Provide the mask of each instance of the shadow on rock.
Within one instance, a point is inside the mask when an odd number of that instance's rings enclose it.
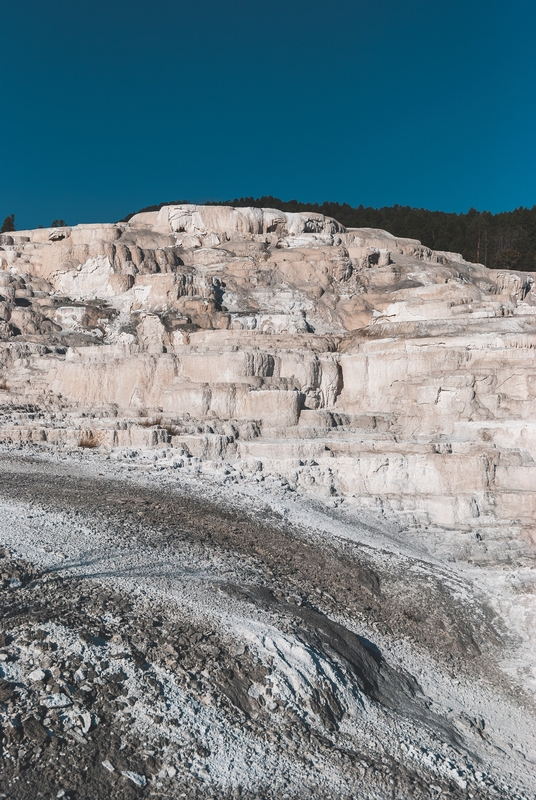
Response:
[[[430,701],[425,696],[416,679],[405,670],[391,666],[374,643],[334,621],[310,605],[300,605],[281,601],[270,589],[260,586],[243,586],[227,583],[220,588],[229,595],[282,615],[299,623],[296,633],[301,640],[332,664],[336,672],[340,672],[340,666],[351,677],[352,682],[362,695],[385,708],[424,724],[452,744],[463,745],[460,737],[450,724],[429,710]],[[335,695],[327,710],[331,721],[340,721],[344,713]]]

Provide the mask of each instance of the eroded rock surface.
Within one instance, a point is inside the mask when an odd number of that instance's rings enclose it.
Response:
[[[4,455],[0,467],[0,540],[8,545],[0,554],[0,791],[17,800],[59,794],[87,800],[140,797],[233,798],[273,800],[278,797],[381,800],[437,797],[522,800],[531,797],[535,733],[532,704],[501,672],[497,657],[508,649],[508,638],[480,591],[448,569],[372,545],[361,527],[359,542],[290,524],[254,498],[224,503],[213,483],[186,485],[171,470],[125,476],[117,466],[97,458],[98,476],[88,463]]]
[[[103,464],[115,459],[129,471],[154,462],[156,469],[188,480],[207,475],[224,495],[232,486],[329,508],[336,531],[367,531],[367,546],[376,552],[374,567],[351,557],[337,561],[327,533],[316,561],[310,545],[303,551],[287,536],[275,556],[275,528],[261,547],[253,535],[241,542],[242,527],[230,525],[221,539],[214,521],[207,546],[214,559],[228,549],[247,564],[262,551],[262,581],[217,561],[219,603],[235,603],[248,621],[251,677],[210,674],[198,691],[249,716],[279,714],[277,696],[294,721],[323,740],[362,708],[373,714],[402,714],[406,741],[416,743],[419,724],[448,747],[473,753],[446,709],[431,709],[411,659],[385,659],[377,648],[376,625],[386,626],[381,635],[412,642],[443,664],[452,658],[463,672],[468,658],[498,693],[536,691],[536,597],[535,593],[536,423],[534,418],[536,318],[535,273],[493,271],[377,229],[351,229],[318,214],[289,214],[270,209],[176,206],[133,217],[130,222],[21,232],[0,236],[0,440],[6,447],[36,445],[48,452],[77,450]],[[428,744],[419,738],[419,766],[400,778],[400,796],[426,796],[431,775],[439,775],[436,790],[463,794],[472,780],[474,796],[519,796],[498,778],[484,785],[458,761],[455,783],[421,757]],[[49,741],[57,734],[12,679],[0,687],[9,702],[23,701],[13,735]],[[73,627],[72,653],[60,663],[91,669],[106,683],[111,672],[83,660],[77,643],[81,627],[57,612],[47,632]],[[311,764],[327,764],[322,746],[313,744],[307,767],[296,767],[289,797],[305,775],[309,792],[319,791]],[[363,797],[387,797],[389,765],[367,776]],[[355,795],[357,783],[329,761],[334,776],[326,793]],[[158,783],[168,751],[144,744],[159,754],[149,780]],[[23,487],[3,479],[1,496],[22,500]],[[136,746],[122,761],[124,771],[140,776]],[[487,741],[476,711],[468,715],[471,737]],[[189,770],[173,754],[169,765],[180,784]],[[353,623],[364,608],[371,616],[361,634]],[[145,790],[115,768],[115,777],[136,792]],[[481,600],[466,604],[468,586],[478,587]],[[403,758],[390,749],[387,754],[402,775]],[[61,503],[62,487],[55,487],[46,503]],[[349,745],[355,775],[360,743]],[[530,761],[529,746],[507,745]],[[212,780],[200,772],[200,797]],[[28,666],[48,670],[30,652]],[[216,625],[215,637],[229,635],[229,628]],[[216,784],[231,792],[234,778]],[[397,573],[411,569],[411,580],[400,580]],[[102,514],[113,517],[116,497]],[[134,501],[121,512],[139,514]],[[81,581],[102,579],[85,570]],[[359,583],[359,603],[348,586]],[[27,591],[24,581],[5,590]],[[315,583],[323,603],[313,603]],[[275,578],[286,562],[280,587]],[[377,724],[368,717],[368,736]],[[267,629],[267,615],[278,629]]]
[[[135,216],[129,223],[21,232],[0,237],[0,356],[3,441],[75,442],[83,429],[96,434],[103,447],[169,446],[206,460],[251,462],[314,494],[353,496],[418,517],[422,524],[449,525],[468,533],[460,547],[481,560],[506,536],[516,551],[534,543],[536,429],[534,419],[536,293],[533,274],[494,271],[463,261],[457,254],[433,252],[412,240],[397,239],[382,230],[346,230],[335,221],[315,214],[289,214],[269,209],[180,206]]]

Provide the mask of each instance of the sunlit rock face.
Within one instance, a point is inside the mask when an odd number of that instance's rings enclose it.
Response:
[[[507,561],[527,554],[536,541],[536,423],[534,418],[536,318],[534,274],[494,271],[464,261],[458,254],[431,251],[414,240],[396,238],[381,230],[347,228],[319,214],[289,214],[277,210],[182,205],[134,216],[130,222],[25,231],[0,236],[0,399],[2,406],[1,440],[76,444],[84,430],[97,434],[101,448],[166,447],[193,461],[226,462],[240,469],[281,476],[291,488],[317,496],[340,496],[403,518],[422,529],[439,525],[453,534],[429,545],[474,561]]]

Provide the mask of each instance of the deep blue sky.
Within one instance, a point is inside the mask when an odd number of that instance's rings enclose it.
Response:
[[[536,7],[533,0],[276,0],[258,3],[241,0],[0,0],[0,218],[15,212],[18,228],[49,224],[57,216],[70,223],[115,220],[144,205],[181,198],[197,201],[266,194],[309,201],[331,200],[376,206],[398,204],[462,212],[472,207],[497,211],[536,204]]]

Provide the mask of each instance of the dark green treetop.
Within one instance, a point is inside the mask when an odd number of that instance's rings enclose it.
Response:
[[[0,229],[0,233],[5,233],[14,232],[16,228],[15,227],[15,215],[11,214],[5,218]]]

